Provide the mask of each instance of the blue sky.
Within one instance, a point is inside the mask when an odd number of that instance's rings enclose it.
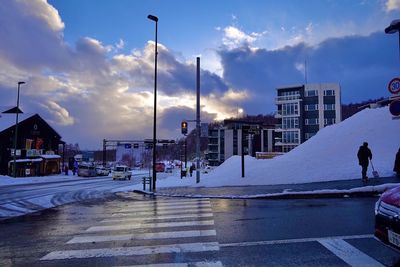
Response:
[[[99,148],[103,138],[148,138],[151,131],[154,69],[154,23],[146,18],[149,13],[159,17],[159,93],[158,110],[160,138],[178,138],[181,119],[195,117],[195,57],[201,55],[202,119],[207,122],[235,116],[239,106],[248,114],[269,114],[275,111],[274,99],[276,87],[304,83],[304,61],[306,60],[309,83],[332,82],[340,83],[342,90],[342,102],[347,103],[388,96],[386,85],[399,71],[398,35],[384,35],[383,30],[392,20],[400,18],[400,0],[351,0],[211,1],[189,1],[121,0],[117,1],[73,0],[5,0],[0,9],[0,105],[11,105],[15,103],[16,85],[19,80],[27,81],[21,91],[21,106],[25,112],[39,113],[57,129],[68,143],[79,142],[83,148]]]

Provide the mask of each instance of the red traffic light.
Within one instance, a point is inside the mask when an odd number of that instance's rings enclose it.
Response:
[[[188,133],[188,125],[186,121],[182,121],[181,124],[181,133],[185,135]]]

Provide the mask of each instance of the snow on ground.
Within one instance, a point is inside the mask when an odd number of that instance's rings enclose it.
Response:
[[[0,186],[12,185],[27,184],[44,183],[62,181],[79,180],[83,180],[88,179],[87,177],[73,176],[71,171],[69,171],[69,175],[62,175],[64,174],[57,175],[45,176],[23,177],[19,177],[15,178],[13,177],[0,175]],[[132,170],[132,175],[139,175],[144,174],[142,175],[148,174],[148,170]],[[100,177],[107,177],[105,176],[97,176]],[[95,177],[88,177],[91,178],[97,178]]]
[[[400,146],[400,120],[393,120],[387,107],[375,109],[366,109],[339,123],[323,128],[313,137],[290,152],[276,158],[265,160],[259,160],[246,156],[245,161],[245,178],[241,178],[241,159],[239,155],[231,157],[209,174],[202,174],[200,184],[195,184],[195,179],[181,179],[176,177],[157,182],[159,187],[186,186],[203,186],[207,187],[253,185],[289,184],[354,179],[360,179],[361,169],[358,164],[357,151],[364,141],[368,142],[373,155],[373,165],[382,177],[393,175],[393,167],[395,155]],[[372,178],[371,164],[368,173]]]

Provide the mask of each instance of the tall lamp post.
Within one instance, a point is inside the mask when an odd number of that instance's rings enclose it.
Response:
[[[14,145],[14,153],[13,158],[14,162],[13,169],[13,175],[15,179],[16,177],[16,154],[17,146],[18,128],[18,124],[19,106],[19,99],[20,85],[25,84],[25,82],[21,81],[19,82],[18,83],[17,100],[16,120],[15,128]]]
[[[158,21],[158,17],[152,15],[148,15],[147,18],[155,22],[155,63],[154,84],[154,111],[153,132],[153,167],[152,165],[153,172],[152,187],[153,193],[156,189],[156,115],[157,95],[157,54],[158,56],[157,47],[157,41]]]
[[[399,58],[400,56],[400,19],[396,20],[393,20],[390,25],[386,28],[385,29],[385,33],[388,34],[393,34],[398,32],[399,34]]]

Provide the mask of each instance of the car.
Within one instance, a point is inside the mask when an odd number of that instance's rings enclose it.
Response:
[[[102,176],[108,176],[110,174],[110,170],[106,168],[101,166],[97,166],[96,169],[96,171],[97,175]]]
[[[126,179],[130,180],[132,175],[127,166],[123,165],[120,165],[115,167],[112,173],[112,179],[114,180],[119,179],[117,180],[122,179],[126,180]]]
[[[86,162],[82,162],[80,163],[79,163],[77,172],[78,176],[87,177],[92,177],[97,176],[96,170],[94,165],[90,163]]]
[[[165,164],[161,162],[155,164],[155,168],[156,172],[164,172],[165,170]]]
[[[400,252],[400,185],[383,193],[375,205],[375,237],[385,244],[391,247]]]

